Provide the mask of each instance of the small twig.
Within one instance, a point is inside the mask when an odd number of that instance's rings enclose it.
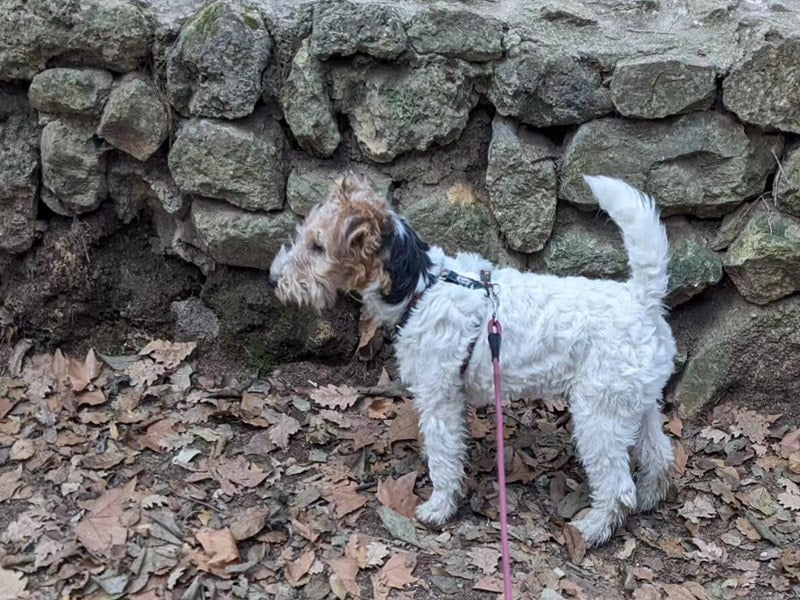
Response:
[[[365,396],[381,396],[397,398],[405,398],[411,396],[410,392],[399,384],[392,383],[388,385],[380,385],[358,388],[358,393]]]
[[[199,504],[204,506],[218,513],[223,513],[220,509],[208,503],[198,499],[193,498],[177,493],[175,493],[176,496],[185,500]]]

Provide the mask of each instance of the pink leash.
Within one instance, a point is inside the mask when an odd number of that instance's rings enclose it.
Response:
[[[492,359],[493,368],[496,423],[497,466],[499,490],[502,560],[504,600],[512,600],[512,585],[510,561],[510,551],[507,516],[507,503],[504,458],[504,436],[500,364],[499,360],[502,329],[500,322],[494,316],[488,323],[488,338]]]

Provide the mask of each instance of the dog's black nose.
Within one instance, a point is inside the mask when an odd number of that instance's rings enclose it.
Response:
[[[270,274],[268,277],[268,283],[270,287],[270,288],[275,289],[277,286],[277,279],[273,278]]]

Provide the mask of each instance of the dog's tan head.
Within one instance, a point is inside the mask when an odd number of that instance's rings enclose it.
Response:
[[[296,237],[290,247],[282,247],[271,264],[269,280],[281,302],[314,307],[318,311],[333,305],[339,291],[363,293],[369,287],[386,292],[391,284],[381,253],[385,236],[394,227],[392,210],[386,201],[377,195],[366,180],[355,175],[349,174],[338,179],[332,186],[327,200],[311,210],[302,225],[298,227]]]

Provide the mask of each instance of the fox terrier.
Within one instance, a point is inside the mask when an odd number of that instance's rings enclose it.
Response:
[[[663,305],[668,283],[669,246],[654,200],[619,180],[606,177],[585,177],[598,203],[622,230],[631,274],[627,282],[524,273],[512,268],[498,268],[476,254],[460,253],[454,258],[422,241],[402,217],[361,178],[348,174],[333,185],[328,199],[310,211],[290,248],[282,247],[270,267],[269,281],[280,301],[321,309],[332,306],[339,291],[358,293],[368,316],[395,329],[395,349],[401,379],[413,395],[434,492],[415,512],[420,521],[439,527],[456,513],[467,448],[465,407],[492,402],[493,380],[489,345],[475,342],[485,333],[492,309],[488,296],[476,288],[478,273],[489,271],[498,300],[497,314],[504,327],[502,383],[505,396],[530,398],[567,397],[573,422],[575,443],[591,489],[591,506],[586,515],[573,523],[590,546],[606,542],[630,511],[646,511],[658,505],[667,495],[673,447],[662,430],[659,405],[664,387],[672,372],[675,344]],[[637,467],[634,480],[631,471],[631,451]]]

